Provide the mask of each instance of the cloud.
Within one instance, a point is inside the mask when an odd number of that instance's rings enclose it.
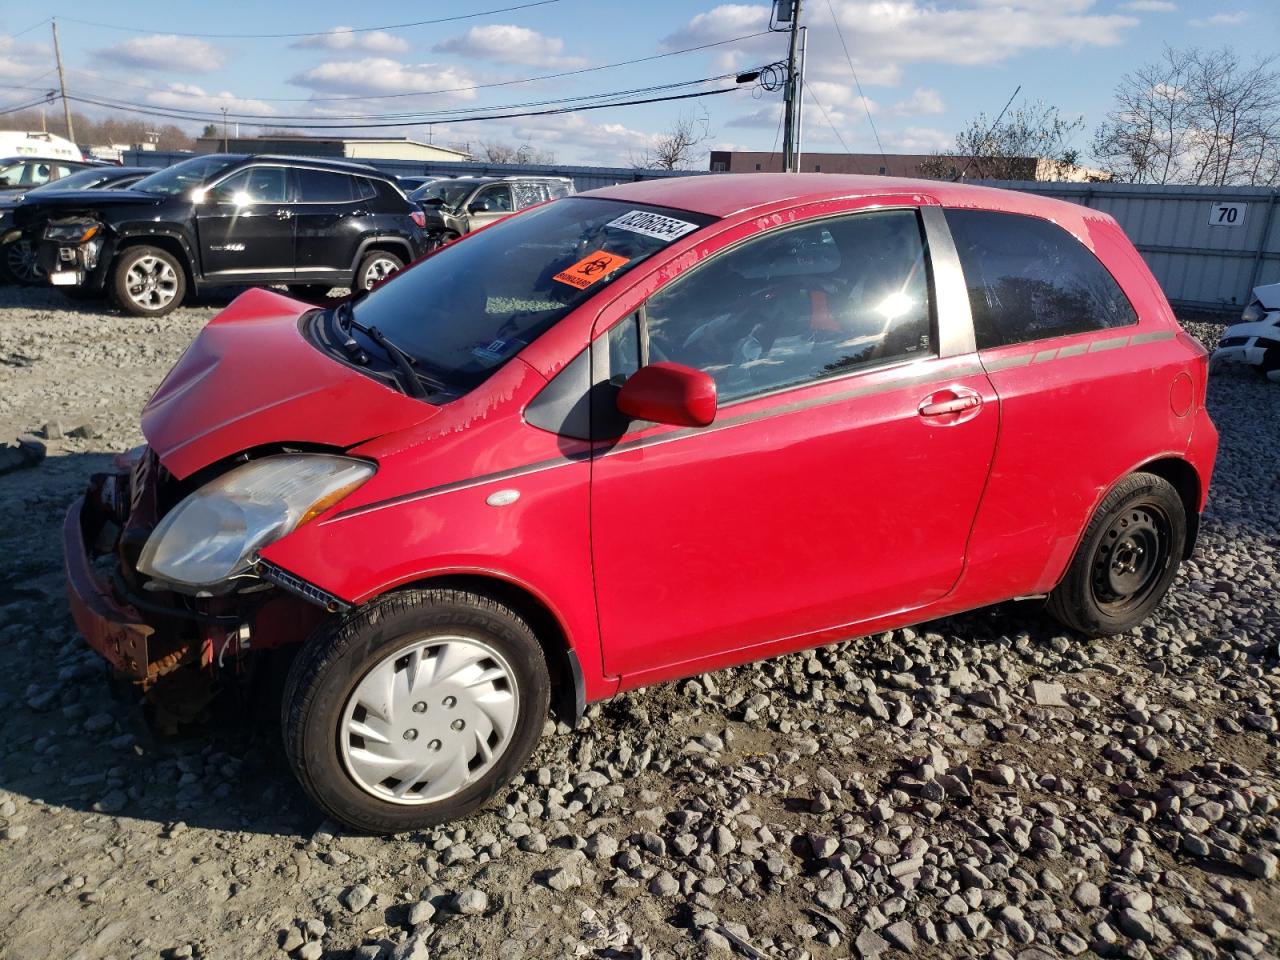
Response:
[[[225,109],[230,113],[250,114],[268,116],[276,112],[268,103],[251,98],[239,97],[229,92],[209,93],[198,86],[173,82],[165,89],[147,94],[146,99],[148,103],[158,106],[195,110],[213,113]]]
[[[1137,12],[1173,12],[1177,10],[1176,4],[1167,0],[1129,0],[1121,5],[1121,9]]]
[[[1097,0],[951,0],[945,5],[927,0],[832,0],[835,14],[863,86],[899,84],[905,63],[934,63],[966,66],[995,64],[1031,51],[1061,47],[1116,46],[1139,20],[1131,15],[1096,12]],[[662,40],[666,49],[682,48],[766,29],[770,10],[768,5],[723,4],[689,19],[682,28]],[[807,18],[810,71],[820,77],[851,80],[844,50],[824,3],[816,4]],[[781,37],[773,34],[735,44],[729,49],[758,63],[779,59],[783,51]]]
[[[781,103],[775,102],[762,105],[747,113],[736,116],[727,121],[725,125],[729,127],[740,128],[769,129],[779,129],[784,107]]]
[[[925,88],[917,88],[909,97],[893,105],[890,109],[891,114],[906,116],[915,116],[923,114],[940,114],[946,111],[942,97],[936,90]]]
[[[323,34],[302,39],[293,44],[293,48],[306,49],[321,49],[333,51],[362,51],[385,54],[404,53],[410,49],[409,41],[381,30],[356,32],[351,26],[338,26]]]
[[[149,35],[129,39],[118,44],[95,51],[96,56],[126,67],[154,70],[170,70],[186,72],[210,72],[220,69],[226,60],[227,52],[221,48],[201,40],[170,35]]]
[[[457,90],[457,88],[474,86],[475,80],[461,67],[439,64],[405,64],[393,59],[373,57],[358,60],[328,61],[294,76],[289,82],[323,94],[358,97],[393,93],[400,94],[422,91],[457,91],[435,94],[430,99],[432,106],[475,100],[476,90]],[[397,101],[407,107],[412,107],[413,97]],[[341,104],[343,112],[351,112],[352,103]]]
[[[1196,18],[1189,21],[1190,26],[1197,28],[1232,26],[1240,25],[1248,19],[1248,14],[1242,10],[1231,12],[1214,14],[1206,18]]]
[[[9,79],[27,79],[37,77],[50,71],[52,52],[47,46],[40,44],[19,43],[13,36],[0,35],[0,78]],[[37,96],[39,91],[12,91],[13,97],[4,98],[10,100],[23,94],[31,94],[23,100]]]
[[[905,153],[928,153],[953,150],[955,146],[955,138],[953,134],[933,128],[912,126],[895,131],[884,132],[883,136],[887,149]]]
[[[446,39],[432,46],[433,52],[452,54],[500,63],[544,67],[575,67],[585,65],[587,61],[581,58],[563,56],[564,41],[557,37],[548,36],[526,28],[513,25],[495,24],[473,27],[464,34]]]

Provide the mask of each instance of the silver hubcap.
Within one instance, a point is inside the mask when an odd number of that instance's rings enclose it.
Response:
[[[170,264],[154,256],[149,255],[140,258],[132,264],[126,274],[125,283],[129,298],[135,303],[147,309],[157,309],[168,305],[177,294],[178,282],[177,274]]]
[[[378,258],[371,263],[366,270],[364,281],[365,288],[369,289],[375,284],[399,269],[398,263],[390,259]]]
[[[7,253],[7,265],[9,270],[14,277],[22,281],[29,282],[43,277],[43,271],[37,263],[35,247],[29,240],[18,240],[9,245]]]
[[[449,635],[413,640],[378,663],[360,680],[344,706],[339,732],[342,758],[349,775],[362,790],[385,801],[403,804],[421,804],[439,801],[459,792],[484,775],[505,752],[513,735],[519,703],[514,674],[501,654],[479,639]]]

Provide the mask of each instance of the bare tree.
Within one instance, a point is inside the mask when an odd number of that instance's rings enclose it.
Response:
[[[957,134],[954,153],[962,160],[961,170],[964,176],[988,179],[1017,180],[1037,179],[1040,161],[1047,161],[1061,174],[1078,163],[1080,154],[1069,146],[1071,138],[1084,127],[1083,120],[1063,118],[1057,107],[1038,100],[1017,106],[993,122],[982,112]],[[947,157],[945,167],[954,166],[952,158]]]
[[[698,155],[700,145],[712,139],[714,135],[709,128],[709,117],[681,111],[667,131],[657,135],[639,162],[633,161],[633,165],[650,169],[675,170],[689,168]]]
[[[135,144],[154,141],[158,150],[190,150],[195,145],[192,136],[177,126],[170,124],[158,127],[145,121],[114,116],[96,119],[74,111],[72,117],[78,143],[97,146],[118,143]],[[37,108],[5,116],[4,121],[6,128],[16,130],[42,130],[41,113]]]
[[[1094,135],[1094,154],[1118,180],[1141,183],[1241,184],[1268,185],[1280,182],[1280,71],[1275,70],[1277,56],[1259,57],[1247,66],[1231,48],[1209,51],[1165,48],[1160,60],[1123,77],[1116,90],[1116,104]]]
[[[495,141],[479,143],[482,160],[493,163],[536,165],[550,165],[555,163],[555,154],[551,151],[535,148],[527,143],[516,145]]]

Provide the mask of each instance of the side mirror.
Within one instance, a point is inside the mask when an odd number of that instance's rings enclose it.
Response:
[[[472,214],[476,214],[488,212],[490,208],[488,203],[482,201],[473,203],[468,206],[468,212]]]
[[[715,383],[711,376],[703,372],[684,365],[670,362],[658,362],[641,368],[624,383],[617,396],[617,408],[625,415],[634,419],[681,426],[702,427],[713,423],[717,410],[717,396]]]

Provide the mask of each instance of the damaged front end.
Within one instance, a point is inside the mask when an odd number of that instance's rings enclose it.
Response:
[[[203,562],[206,570],[217,567],[197,540],[186,542],[155,535],[166,522],[171,531],[175,513],[192,511],[191,500],[213,482],[190,491],[170,474],[148,446],[117,457],[117,471],[93,476],[86,494],[70,507],[64,525],[64,554],[71,610],[76,625],[91,647],[107,660],[115,674],[136,684],[175,721],[190,721],[201,714],[223,682],[245,671],[252,653],[303,641],[328,613],[340,611],[344,605],[292,575],[257,560],[256,545],[247,561],[235,563],[231,575],[216,583],[191,585],[157,575],[157,546],[168,544],[168,556],[158,562],[165,569],[179,569],[175,564]],[[175,546],[186,550],[187,557],[174,558]],[[207,509],[195,518],[208,520]]]
[[[54,286],[82,286],[88,277],[100,277],[97,269],[103,261],[102,255],[107,238],[106,228],[100,220],[92,216],[73,216],[47,221],[43,231],[39,265],[46,273]]]

